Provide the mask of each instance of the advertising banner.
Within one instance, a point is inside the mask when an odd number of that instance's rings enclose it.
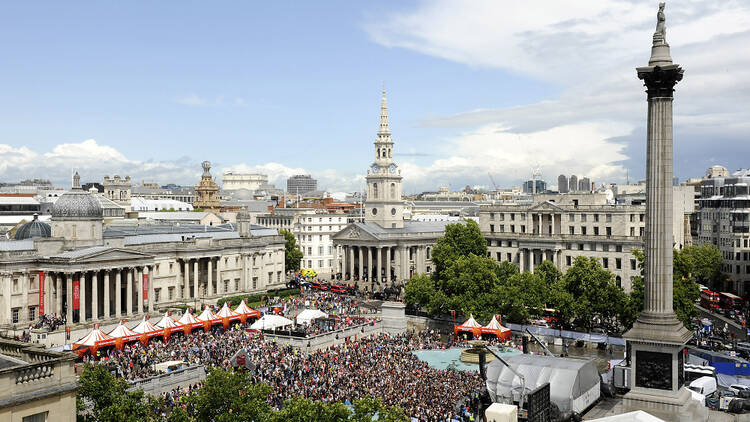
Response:
[[[39,314],[40,316],[45,314],[45,273],[41,271],[38,274],[39,289],[38,287],[39,295]]]
[[[149,278],[148,280],[149,275],[147,274],[143,274],[142,287],[144,300],[149,300],[148,294],[149,288],[148,289]]]
[[[78,310],[80,306],[80,281],[78,280],[73,280],[72,283],[72,292],[73,300],[72,309],[74,310]]]

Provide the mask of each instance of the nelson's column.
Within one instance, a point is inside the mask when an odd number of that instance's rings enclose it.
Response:
[[[634,326],[625,335],[631,371],[631,389],[622,402],[626,410],[644,410],[666,420],[677,421],[707,420],[706,408],[691,400],[689,391],[681,385],[685,382],[683,365],[685,345],[692,335],[677,318],[673,308],[673,254],[672,221],[673,193],[672,187],[673,167],[673,94],[675,85],[683,78],[683,69],[672,61],[665,35],[664,3],[660,2],[650,59],[647,67],[637,67],[637,74],[646,87],[648,106],[647,131],[647,178],[645,274],[644,283],[645,292],[644,308]]]

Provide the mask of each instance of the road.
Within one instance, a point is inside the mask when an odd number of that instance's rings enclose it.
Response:
[[[724,316],[712,312],[698,305],[693,305],[699,310],[701,318],[709,318],[714,324],[714,330],[722,330],[725,323],[728,325],[728,330],[735,333],[738,341],[747,341],[747,329],[740,324]]]

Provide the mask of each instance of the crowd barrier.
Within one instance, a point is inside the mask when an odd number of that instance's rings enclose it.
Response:
[[[595,334],[572,331],[529,325],[525,325],[510,323],[505,323],[504,325],[514,331],[523,332],[527,329],[532,333],[537,335],[566,338],[596,343],[603,343],[620,346],[625,346],[625,339],[601,334]]]
[[[289,345],[307,351],[314,351],[343,343],[348,339],[356,336],[361,337],[367,337],[371,335],[382,333],[382,324],[379,320],[374,322],[356,325],[309,337],[303,337],[285,334],[284,330],[279,330],[274,333],[264,330],[263,334],[267,339],[283,345]]]

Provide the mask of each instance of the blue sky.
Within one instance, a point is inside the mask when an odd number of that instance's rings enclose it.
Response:
[[[322,187],[342,191],[358,189],[372,154],[382,82],[386,81],[392,130],[407,192],[434,189],[439,185],[489,185],[488,171],[504,186],[518,184],[537,165],[550,183],[562,172],[589,175],[597,181],[623,182],[626,167],[633,178],[642,177],[644,99],[633,68],[646,61],[657,3],[620,0],[586,1],[565,11],[551,4],[535,12],[497,2],[176,2],[9,2],[0,6],[0,80],[0,182],[43,176],[66,185],[71,168],[77,168],[88,181],[114,173],[162,183],[196,183],[202,160],[211,160],[217,176],[226,169],[268,172],[280,187],[285,176],[304,171],[320,179]],[[676,172],[683,177],[701,175],[708,165],[747,166],[737,152],[747,152],[747,127],[740,124],[746,116],[724,103],[719,111],[694,84],[692,100],[677,97],[676,135],[687,142],[677,145]],[[686,40],[672,39],[673,57],[687,68],[685,84],[707,60],[707,46],[725,39],[741,43],[749,12],[742,3],[729,2],[736,10],[720,10],[689,1],[666,11]],[[737,109],[748,98],[746,74],[741,74],[725,87]],[[701,21],[726,13],[739,17],[719,33]],[[734,69],[735,58],[713,48],[711,58],[723,72]],[[701,149],[707,140],[728,147],[726,151]],[[578,150],[567,155],[553,151],[557,148]]]

